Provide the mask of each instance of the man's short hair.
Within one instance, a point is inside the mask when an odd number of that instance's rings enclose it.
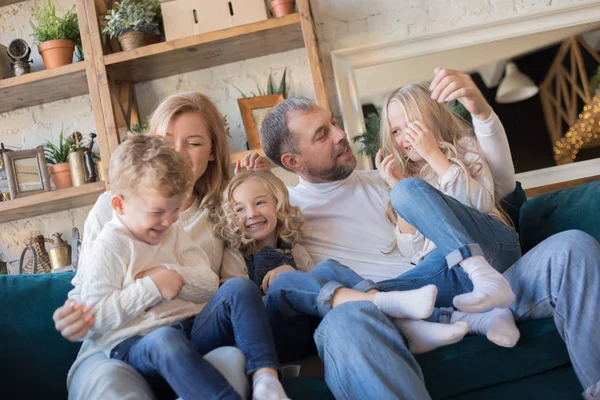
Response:
[[[137,194],[142,187],[154,190],[165,198],[188,192],[192,184],[191,169],[184,158],[166,144],[162,137],[147,135],[135,135],[128,138],[122,143],[117,148],[111,155],[109,169],[109,182],[111,191],[116,194]]]
[[[261,126],[260,135],[260,141],[263,149],[268,158],[276,164],[286,169],[281,162],[282,155],[286,153],[299,153],[296,133],[290,131],[288,127],[288,117],[289,113],[298,111],[305,112],[309,112],[314,108],[314,103],[310,100],[301,96],[300,98],[289,98],[278,104],[268,112]]]

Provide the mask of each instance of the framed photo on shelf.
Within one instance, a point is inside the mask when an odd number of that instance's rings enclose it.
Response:
[[[3,153],[3,160],[6,172],[11,200],[21,197],[47,191],[51,191],[51,187],[43,147],[41,146],[35,149],[7,152]]]
[[[259,136],[260,128],[266,115],[269,110],[284,99],[282,94],[272,94],[274,95],[254,96],[256,97],[238,99],[238,103],[241,113],[244,126],[248,140],[248,150],[257,149],[261,148]]]

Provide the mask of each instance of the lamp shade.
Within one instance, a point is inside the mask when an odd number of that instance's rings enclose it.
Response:
[[[517,66],[514,63],[510,62],[506,65],[505,76],[498,88],[496,95],[496,102],[505,104],[508,103],[513,103],[525,100],[534,96],[539,92],[538,88],[530,78],[518,70]]]

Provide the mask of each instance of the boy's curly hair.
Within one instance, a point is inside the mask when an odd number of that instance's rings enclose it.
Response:
[[[288,191],[283,182],[270,171],[262,170],[242,172],[234,176],[227,186],[223,194],[218,221],[212,225],[215,235],[223,239],[227,247],[238,250],[245,256],[253,255],[256,251],[256,242],[252,236],[238,226],[238,217],[233,208],[234,204],[233,193],[241,184],[253,180],[261,183],[273,196],[276,202],[277,230],[277,238],[294,245],[298,243],[301,236],[304,224],[304,219],[299,208],[290,204]]]

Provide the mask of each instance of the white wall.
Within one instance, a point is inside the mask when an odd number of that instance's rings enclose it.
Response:
[[[317,34],[324,60],[331,105],[337,111],[337,102],[329,55],[332,50],[388,39],[392,36],[400,38],[461,28],[528,14],[543,12],[570,4],[585,3],[590,0],[332,0],[311,0]],[[234,85],[245,91],[254,89],[257,80],[262,86],[271,70],[278,79],[285,67],[289,67],[292,83],[291,95],[314,97],[304,49],[240,62],[137,85],[136,90],[141,113],[146,116],[163,96],[183,90],[200,90],[210,95],[228,118],[231,126],[233,152],[241,150],[244,142],[241,119],[236,101],[237,95]],[[55,140],[63,125],[68,134],[75,129],[85,134],[95,130],[87,95],[40,106],[0,114],[0,140],[8,144],[25,148],[40,144],[46,139]],[[13,260],[19,256],[28,232],[33,229],[39,229],[48,236],[57,230],[68,236],[72,226],[82,228],[89,206],[78,209],[4,224],[0,224],[0,252],[5,253],[5,259]],[[0,43],[7,45],[13,38],[20,37],[31,42],[29,20],[33,0],[0,8]],[[61,10],[67,9],[73,2],[69,0],[54,0]],[[33,71],[42,67],[35,49]]]

